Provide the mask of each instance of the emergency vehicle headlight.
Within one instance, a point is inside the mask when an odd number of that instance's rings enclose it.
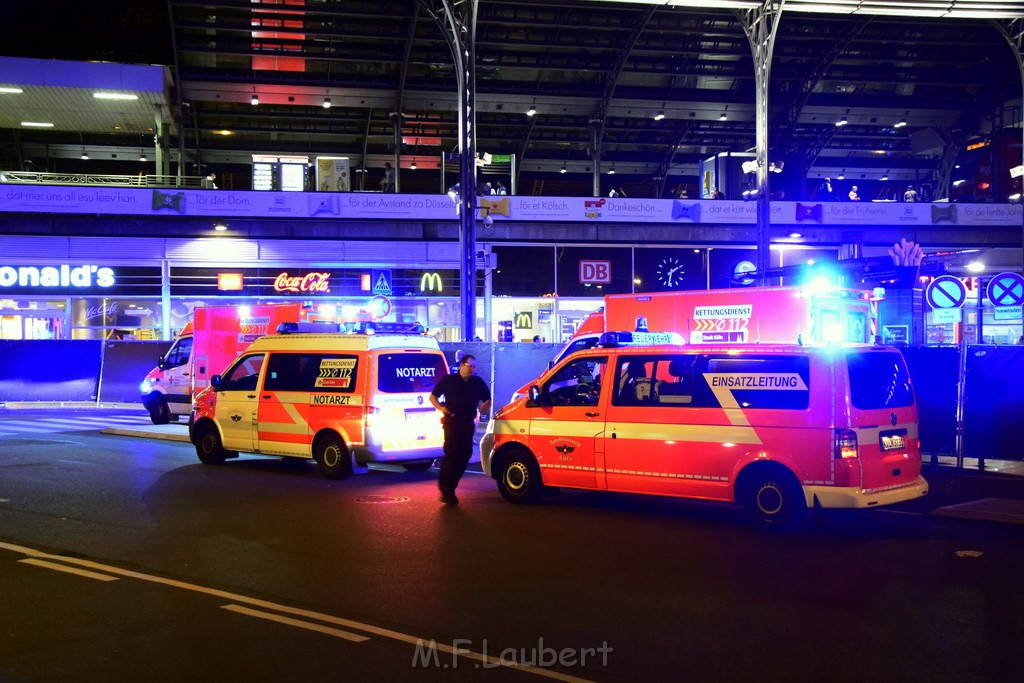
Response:
[[[146,378],[140,385],[140,389],[141,393],[148,393],[149,389],[151,388],[153,380],[150,378]]]

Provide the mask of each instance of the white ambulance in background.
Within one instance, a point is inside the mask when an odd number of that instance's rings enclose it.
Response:
[[[274,332],[280,323],[306,320],[309,308],[299,303],[280,304],[200,306],[195,308],[192,321],[187,324],[166,353],[159,357],[157,366],[148,373],[140,386],[141,400],[154,424],[164,424],[190,413],[194,396],[209,384],[210,377],[226,368],[248,345],[261,336]]]
[[[314,459],[324,477],[338,479],[363,470],[368,463],[397,463],[409,470],[425,470],[443,454],[443,433],[439,415],[428,399],[437,381],[448,373],[448,365],[435,337],[423,335],[377,334],[296,334],[270,334],[255,341],[196,398],[190,435],[201,463],[215,465],[244,453]]]

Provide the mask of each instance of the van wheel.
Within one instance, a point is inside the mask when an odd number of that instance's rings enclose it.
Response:
[[[170,412],[169,407],[166,401],[163,397],[158,395],[150,399],[150,404],[149,411],[151,420],[153,424],[166,424],[170,422]]]
[[[343,479],[351,473],[351,461],[349,452],[338,436],[334,435],[325,435],[318,438],[314,443],[313,454],[319,470],[323,477],[330,479]]]
[[[203,424],[198,427],[196,437],[194,442],[199,460],[204,464],[209,465],[221,465],[230,454],[223,447],[221,439],[216,427],[210,424]]]
[[[789,472],[778,469],[773,471],[762,472],[754,478],[747,489],[744,505],[756,524],[764,528],[774,530],[788,530],[796,527],[806,518],[807,509],[801,486]]]
[[[418,462],[404,463],[403,466],[406,471],[415,472],[420,472],[429,470],[435,461],[431,460],[424,462]]]
[[[509,502],[520,504],[531,503],[537,500],[543,489],[539,468],[532,455],[524,449],[518,448],[508,453],[503,460],[503,464],[498,472],[497,484],[501,495]]]

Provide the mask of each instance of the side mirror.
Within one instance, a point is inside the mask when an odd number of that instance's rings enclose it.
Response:
[[[216,374],[211,377],[210,383],[214,390],[219,390],[222,385],[222,378],[220,374]]]
[[[530,385],[527,390],[528,399],[527,406],[530,407],[541,405],[545,405],[541,398],[541,389],[536,385]]]
[[[157,367],[162,370],[167,369],[165,358],[162,354],[157,357]]]

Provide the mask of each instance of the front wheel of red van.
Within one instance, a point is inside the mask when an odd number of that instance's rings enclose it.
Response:
[[[779,530],[789,530],[799,525],[806,518],[807,506],[800,485],[790,473],[780,469],[760,474],[750,481],[746,491],[745,506],[755,522],[766,529]]]
[[[197,429],[194,441],[198,458],[203,464],[210,465],[222,465],[228,456],[227,452],[223,447],[221,439],[216,427],[211,424],[201,424]]]
[[[313,455],[322,476],[329,479],[343,479],[351,473],[351,461],[349,452],[339,437],[335,435],[323,435],[316,439],[313,449]]]
[[[503,458],[503,462],[498,474],[497,482],[500,493],[507,501],[519,504],[535,502],[543,490],[539,469],[533,457],[526,451],[522,449],[516,449]]]

